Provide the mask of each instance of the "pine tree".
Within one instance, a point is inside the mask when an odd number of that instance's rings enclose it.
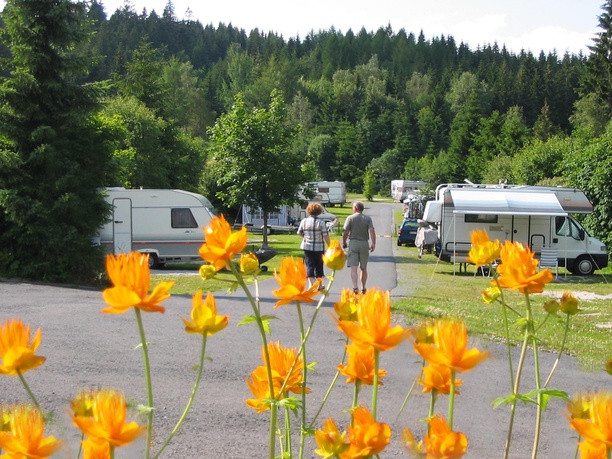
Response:
[[[2,31],[3,44],[11,51],[3,69],[8,76],[0,80],[0,270],[5,275],[52,281],[92,281],[102,268],[101,249],[92,246],[92,238],[105,220],[107,207],[98,189],[103,186],[109,156],[95,116],[97,106],[93,86],[85,87],[79,83],[89,63],[88,58],[80,53],[87,41],[84,5],[64,0],[7,0],[3,15],[5,27]]]

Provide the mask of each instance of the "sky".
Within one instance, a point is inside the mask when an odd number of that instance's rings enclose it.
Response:
[[[263,33],[274,32],[283,36],[287,40],[298,36],[302,39],[311,31],[329,30],[332,26],[344,34],[350,29],[356,34],[364,27],[369,33],[389,24],[394,32],[403,29],[416,35],[422,30],[427,40],[436,37],[452,35],[457,43],[465,42],[473,51],[479,46],[496,43],[501,47],[504,43],[508,50],[517,53],[523,49],[538,55],[542,50],[546,53],[555,50],[560,56],[567,52],[589,54],[588,47],[598,29],[598,17],[602,12],[601,6],[605,0],[308,0],[304,1],[288,0],[173,0],[176,19],[197,19],[204,25],[230,24],[247,32],[257,28]],[[139,15],[145,7],[148,13],[155,10],[160,16],[169,0],[127,0]],[[103,5],[108,16],[126,4],[126,0],[99,0]]]

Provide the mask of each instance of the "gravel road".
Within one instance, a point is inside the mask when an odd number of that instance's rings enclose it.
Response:
[[[44,409],[56,413],[49,432],[67,439],[66,448],[53,457],[75,457],[79,436],[65,413],[71,398],[81,389],[109,386],[121,389],[136,403],[146,403],[137,325],[133,313],[115,316],[100,314],[104,304],[99,291],[7,281],[0,283],[1,321],[14,317],[43,330],[40,354],[48,358],[43,366],[25,374],[27,381]],[[185,459],[218,458],[267,458],[268,413],[257,414],[244,403],[251,395],[244,380],[260,362],[260,338],[254,325],[236,326],[242,317],[252,312],[243,292],[217,295],[218,313],[230,315],[230,326],[208,340],[206,365],[200,392],[184,425],[163,457]],[[191,296],[174,295],[164,303],[166,314],[144,314],[144,323],[150,350],[155,398],[155,452],[180,415],[192,388],[200,343],[198,336],[185,334],[181,318],[190,316]],[[491,401],[510,392],[504,346],[486,341],[471,343],[489,351],[493,356],[473,371],[460,377],[465,381],[456,400],[455,427],[469,437],[468,458],[501,458],[508,420],[508,408],[492,409]],[[381,356],[381,365],[388,373],[380,390],[379,420],[389,423],[393,430],[393,442],[381,457],[387,458],[408,457],[399,443],[400,431],[407,425],[420,436],[424,427],[419,420],[427,414],[429,397],[416,390],[399,417],[399,409],[413,381],[420,371],[420,363],[409,344],[405,344]],[[350,286],[348,269],[339,273],[318,317],[308,345],[308,361],[317,362],[316,371],[309,373],[311,417],[319,405],[342,357],[342,337],[328,313],[338,299],[341,288]],[[392,213],[396,205],[375,203],[367,206],[366,212],[373,216],[379,240],[371,261],[369,285],[392,291],[393,296],[410,296],[410,283],[402,282],[398,289],[394,256],[398,249],[393,238]],[[552,401],[546,410],[539,457],[543,459],[573,458],[575,438],[563,415],[564,403]],[[294,304],[273,310],[275,281],[268,280],[260,284],[262,314],[275,314],[270,339],[288,346],[298,347],[298,323]],[[553,387],[572,393],[611,386],[612,380],[606,373],[588,373],[580,370],[572,359],[564,357],[553,381]],[[512,458],[521,459],[531,457],[534,408],[519,405],[513,440]],[[320,429],[323,420],[332,415],[343,428],[348,416],[342,411],[351,405],[352,389],[341,377],[315,426]],[[17,378],[3,377],[0,381],[0,403],[24,402],[27,397]],[[141,441],[116,453],[117,458],[142,458],[143,445]],[[542,367],[550,369],[556,356],[544,353]],[[303,305],[306,321],[312,316],[314,306]],[[369,405],[370,391],[366,387],[359,399]],[[309,441],[306,457],[315,457],[313,441]],[[447,401],[443,398],[437,407],[445,414]],[[409,276],[405,269],[401,276]]]

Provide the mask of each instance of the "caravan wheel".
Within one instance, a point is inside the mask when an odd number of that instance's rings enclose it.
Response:
[[[595,270],[595,264],[592,258],[587,255],[583,255],[578,257],[574,263],[572,271],[572,274],[585,276],[592,275]]]
[[[157,254],[153,253],[149,253],[148,265],[150,269],[156,269],[160,266],[159,261]]]

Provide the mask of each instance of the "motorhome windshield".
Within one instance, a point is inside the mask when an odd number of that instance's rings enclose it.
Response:
[[[579,241],[584,239],[586,232],[586,230],[578,225],[574,220],[570,218],[560,217],[556,217],[556,234],[560,236],[569,237]]]

